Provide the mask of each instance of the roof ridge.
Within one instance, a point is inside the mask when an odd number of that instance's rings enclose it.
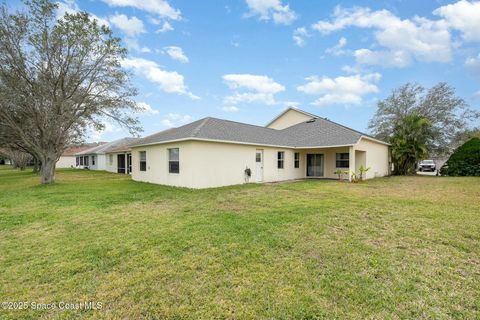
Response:
[[[263,126],[252,124],[236,121],[227,119],[223,119],[214,117],[208,117],[208,118],[217,120],[230,122],[240,124],[242,125],[256,127],[269,130],[272,131],[276,131],[276,132],[280,131],[280,130],[269,128]]]
[[[208,121],[208,120],[212,119],[209,117],[207,117],[203,119],[200,123],[192,132],[192,137],[196,137],[197,135],[200,131]]]

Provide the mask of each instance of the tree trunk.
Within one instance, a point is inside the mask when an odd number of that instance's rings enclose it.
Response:
[[[50,184],[54,182],[55,180],[55,170],[56,160],[49,157],[46,157],[46,158],[42,160],[41,171],[41,183],[44,184]]]

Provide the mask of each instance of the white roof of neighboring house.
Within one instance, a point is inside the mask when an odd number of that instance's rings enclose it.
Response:
[[[100,154],[104,154],[110,151],[126,144],[129,142],[133,142],[138,138],[127,137],[125,138],[119,139],[111,142],[82,151],[75,154],[76,155],[81,155]]]

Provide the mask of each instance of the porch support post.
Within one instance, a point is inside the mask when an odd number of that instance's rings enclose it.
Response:
[[[348,175],[349,181],[352,181],[352,172],[356,172],[356,170],[355,165],[356,167],[355,160],[356,162],[355,155],[355,150],[354,146],[350,146],[349,149],[349,177]]]

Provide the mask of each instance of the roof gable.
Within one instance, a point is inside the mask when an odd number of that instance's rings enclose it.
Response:
[[[265,127],[274,129],[281,130],[296,124],[312,119],[319,117],[309,113],[302,110],[290,107],[277,116],[266,125]]]

